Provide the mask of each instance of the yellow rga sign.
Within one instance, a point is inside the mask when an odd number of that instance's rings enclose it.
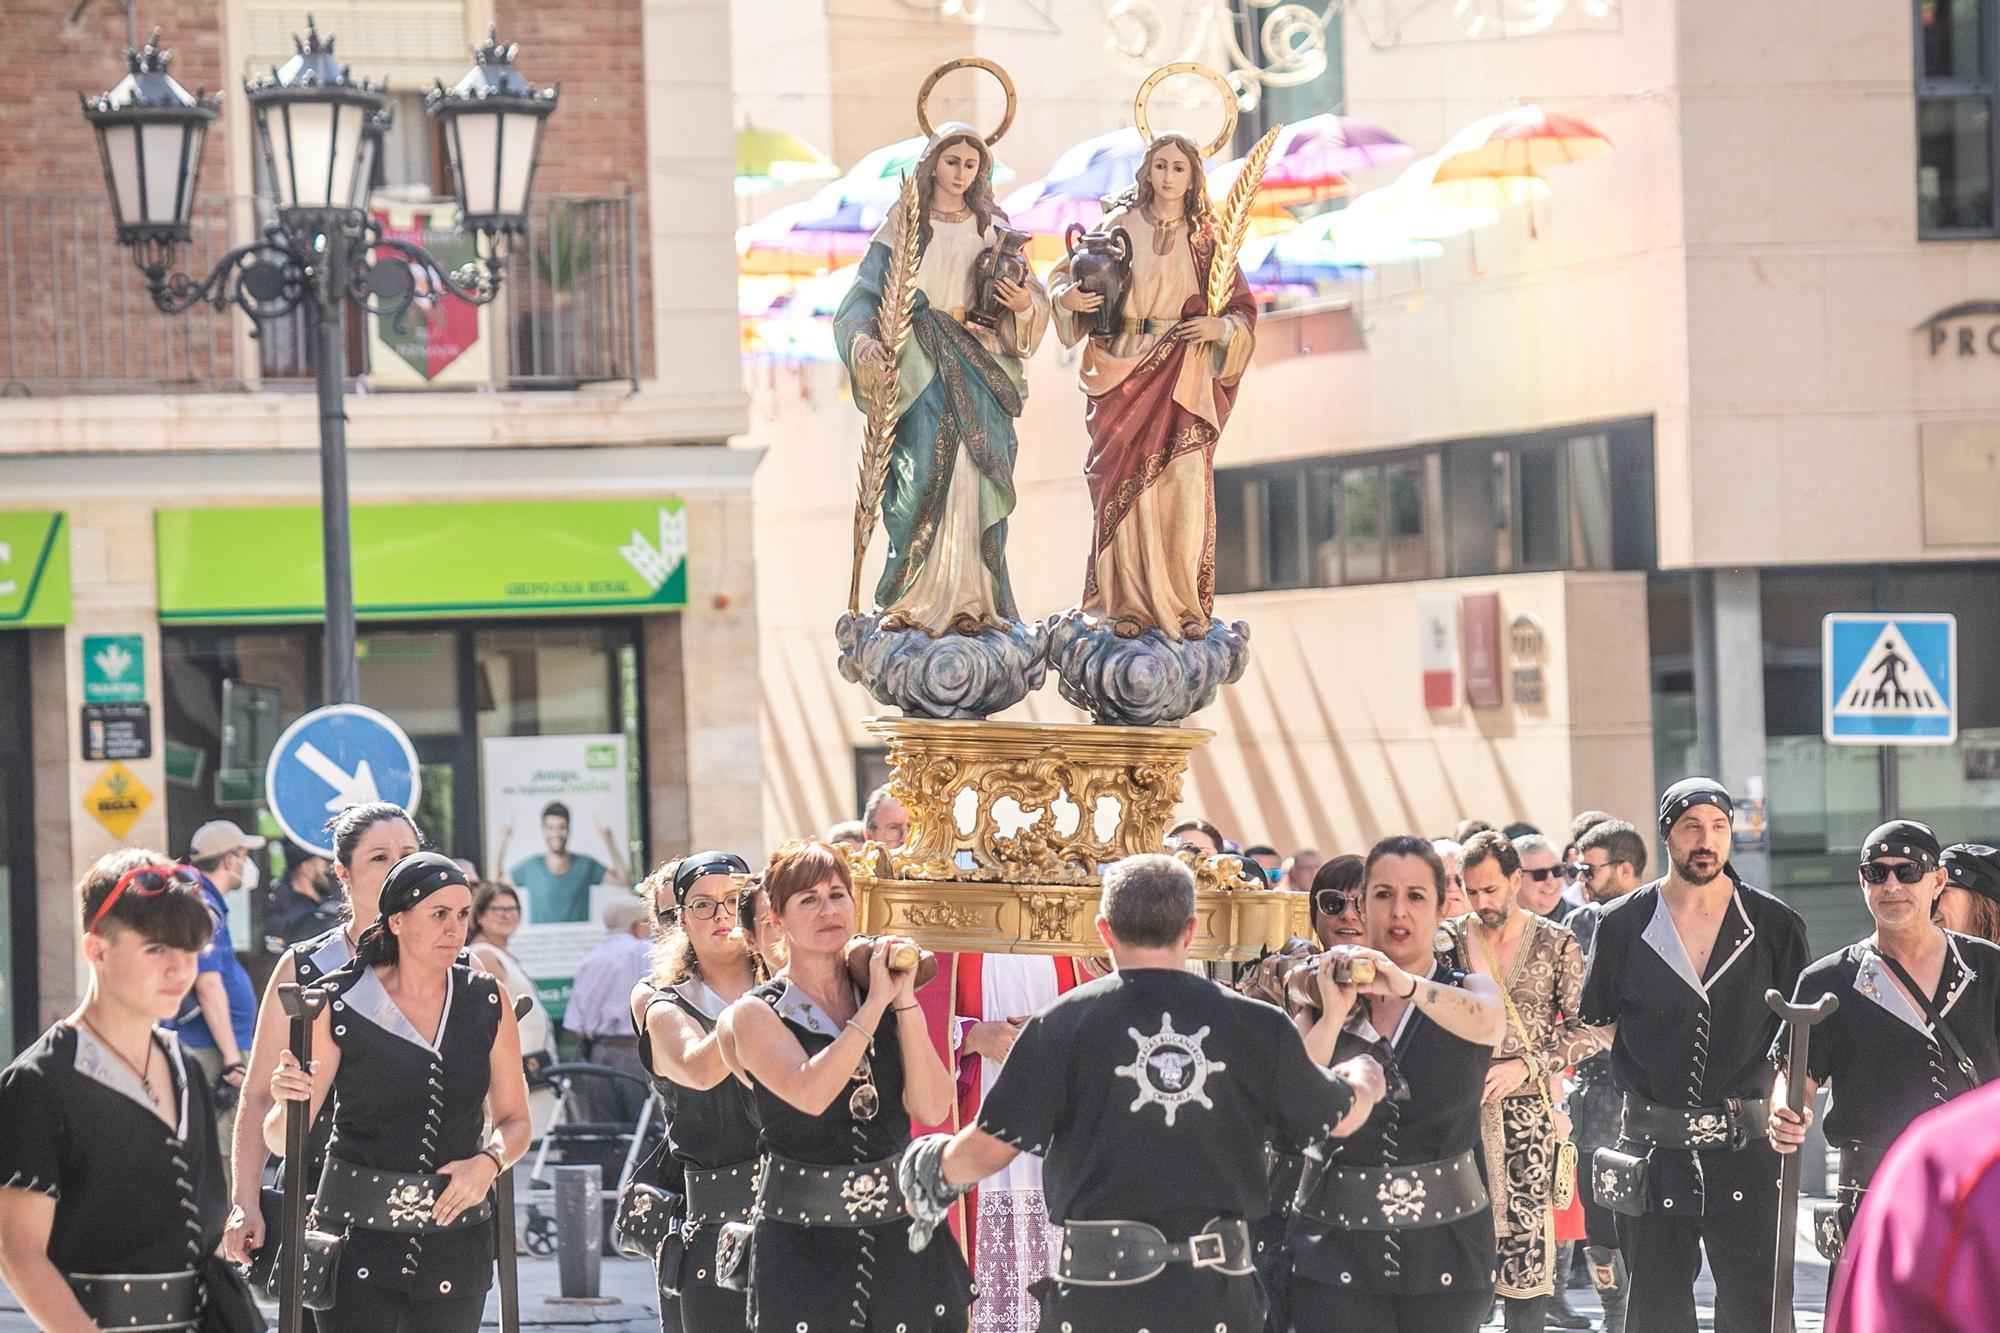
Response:
[[[84,810],[101,824],[114,838],[124,839],[153,800],[152,792],[122,763],[113,761],[81,798]]]

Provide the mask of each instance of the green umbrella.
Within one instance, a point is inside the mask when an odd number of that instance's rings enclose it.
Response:
[[[747,196],[804,182],[831,179],[840,175],[839,169],[826,155],[806,141],[788,132],[764,129],[747,122],[736,134],[736,172],[733,185],[737,196]]]

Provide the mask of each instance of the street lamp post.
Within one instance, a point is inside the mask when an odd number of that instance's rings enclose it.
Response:
[[[107,93],[81,100],[97,137],[120,242],[131,250],[156,308],[175,315],[202,301],[220,311],[233,304],[260,325],[306,309],[313,334],[320,439],[325,610],[324,701],[355,702],[358,695],[344,407],[347,307],[398,320],[425,290],[484,305],[496,297],[512,239],[525,230],[541,128],[558,101],[556,89],[537,89],[512,67],[516,48],[493,35],[474,51],[475,67],[452,89],[439,84],[426,96],[426,111],[443,127],[462,226],[473,233],[476,260],[454,273],[418,244],[384,236],[366,208],[374,164],[390,122],[381,86],[354,77],[308,20],[308,33],[286,64],[244,86],[254,119],[256,152],[275,196],[275,218],[262,224],[256,239],[231,250],[200,280],[174,269],[180,247],[188,242],[204,137],[219,113],[219,100],[201,91],[191,95],[168,74],[171,55],[153,40],[127,55],[128,75]]]

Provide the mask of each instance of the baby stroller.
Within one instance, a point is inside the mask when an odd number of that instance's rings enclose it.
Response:
[[[625,1071],[591,1063],[574,1062],[549,1064],[530,1075],[530,1088],[548,1088],[556,1101],[542,1136],[530,1147],[525,1181],[526,1209],[522,1239],[530,1255],[549,1256],[558,1248],[554,1195],[554,1167],[595,1164],[600,1167],[604,1254],[615,1254],[611,1237],[617,1198],[637,1167],[665,1138],[663,1106],[647,1081]],[[636,1118],[624,1118],[636,1106]]]

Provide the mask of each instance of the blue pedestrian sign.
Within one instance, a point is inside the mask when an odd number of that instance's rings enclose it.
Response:
[[[1823,696],[1824,736],[1829,743],[1880,745],[1945,745],[1956,741],[1956,618],[1950,614],[1833,613],[1823,620]]]
[[[402,729],[387,716],[359,704],[333,704],[311,711],[289,724],[273,748],[266,768],[266,798],[275,817],[292,842],[329,858],[335,853],[325,825],[332,816],[353,805],[380,800],[414,810],[421,789],[415,749]]]

